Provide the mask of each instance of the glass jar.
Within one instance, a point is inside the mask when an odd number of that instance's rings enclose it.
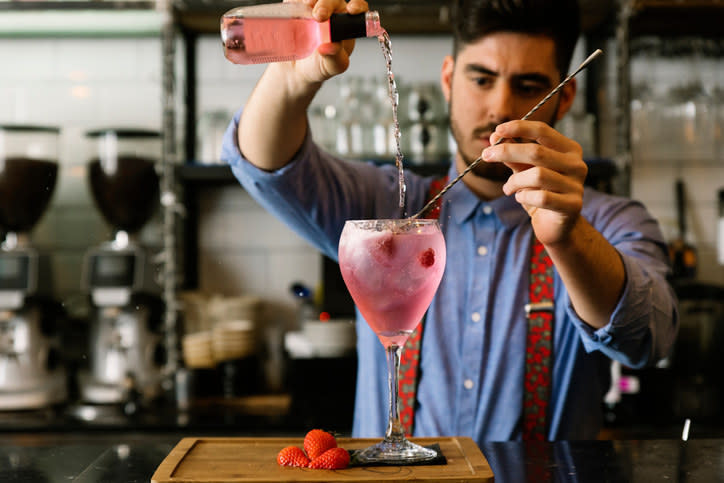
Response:
[[[27,232],[32,228],[45,211],[54,191],[58,172],[59,128],[46,126],[12,125],[0,125],[0,230],[7,232]]]

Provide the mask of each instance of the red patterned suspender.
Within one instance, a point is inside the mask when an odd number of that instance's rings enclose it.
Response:
[[[539,241],[534,238],[530,263],[529,290],[529,302],[525,307],[528,324],[526,344],[523,414],[523,440],[545,440],[547,428],[547,412],[550,394],[552,365],[551,367],[554,299],[554,273],[552,261]]]

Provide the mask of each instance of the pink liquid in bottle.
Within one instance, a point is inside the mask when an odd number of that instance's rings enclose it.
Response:
[[[311,10],[307,5],[296,3],[280,3],[236,8],[229,11],[221,18],[221,34],[226,56],[233,64],[251,64],[298,60],[311,55],[320,44],[351,38],[382,35],[383,31],[376,11],[358,15],[334,14],[330,20],[323,22],[318,22],[311,17]]]
[[[446,255],[443,235],[435,225],[421,225],[413,229],[381,230],[366,230],[348,223],[343,231],[339,246],[339,263],[343,278],[352,297],[363,316],[385,347],[402,346],[423,317],[438,287],[444,270]],[[410,222],[397,220],[398,227]]]
[[[312,19],[289,19],[269,18],[225,19],[227,36],[225,42],[227,58],[233,63],[240,64],[266,63],[301,59],[310,55],[323,41],[322,25]]]

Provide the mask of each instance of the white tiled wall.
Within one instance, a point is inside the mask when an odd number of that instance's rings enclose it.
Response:
[[[94,146],[82,135],[88,129],[118,125],[159,129],[161,121],[161,43],[155,38],[115,39],[4,39],[0,39],[0,58],[4,59],[0,82],[0,121],[58,125],[62,127],[59,183],[50,208],[33,233],[37,246],[53,250],[57,289],[65,298],[77,294],[80,276],[80,263],[84,249],[109,237],[108,229],[93,207],[85,181],[85,165]],[[203,190],[201,199],[199,283],[202,290],[227,294],[251,293],[260,295],[277,307],[276,317],[291,317],[295,302],[287,290],[291,281],[302,281],[313,287],[319,283],[321,260],[307,244],[265,213],[239,186],[228,186]],[[235,66],[225,60],[216,36],[201,37],[198,47],[198,113],[221,109],[230,113],[242,106],[262,71],[263,66]],[[691,239],[700,249],[702,279],[724,284],[724,269],[715,263],[714,249],[715,191],[724,185],[724,165],[721,161],[702,166],[688,166],[682,171],[689,189]],[[450,50],[448,37],[395,37],[393,64],[399,82],[438,82],[441,58]],[[675,234],[673,200],[674,167],[649,165],[634,169],[633,196],[644,201],[660,219],[667,235]],[[384,75],[384,66],[378,44],[373,38],[358,41],[349,75],[368,77]],[[615,147],[613,109],[602,109],[602,155],[613,156]],[[161,239],[157,225],[152,224],[143,232],[143,239],[154,248]],[[334,81],[320,92],[318,99],[325,102],[337,94]],[[607,55],[611,83],[615,72],[611,47]],[[177,84],[180,99],[184,80],[180,78]],[[179,118],[184,107],[179,103]]]

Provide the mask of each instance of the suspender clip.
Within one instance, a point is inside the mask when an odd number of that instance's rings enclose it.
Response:
[[[524,308],[527,317],[530,318],[531,314],[535,312],[554,312],[554,303],[551,301],[543,301],[545,302],[529,303],[525,304]]]

